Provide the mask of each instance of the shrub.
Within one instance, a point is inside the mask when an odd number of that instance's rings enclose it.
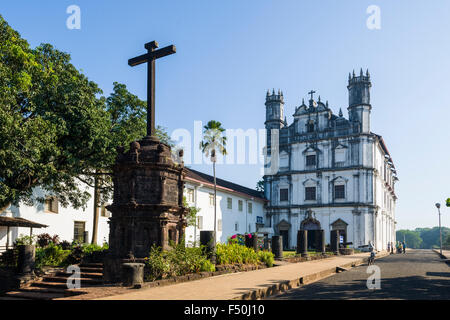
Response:
[[[216,249],[216,254],[217,264],[257,264],[259,261],[265,264],[269,267],[273,267],[274,257],[273,253],[266,251],[261,251],[255,252],[253,248],[249,248],[241,245],[236,242],[232,242],[227,244],[217,244]]]
[[[146,261],[146,280],[152,281],[167,278],[205,271],[211,272],[215,271],[215,267],[207,258],[203,253],[203,247],[185,247],[184,243],[175,245],[173,249],[168,251],[161,250],[160,247],[152,246],[149,256]]]
[[[274,255],[272,252],[268,251],[259,251],[257,252],[259,261],[260,261],[266,264],[267,267],[272,267],[274,262]]]
[[[59,246],[51,242],[45,248],[39,247],[36,250],[36,268],[40,268],[43,266],[58,266],[65,265],[68,257],[70,253],[70,250],[64,250]]]
[[[27,236],[21,235],[15,240],[14,245],[14,246],[25,245],[32,245],[36,243],[36,236]]]
[[[72,246],[72,245],[69,241],[63,240],[65,241],[60,242],[60,244],[59,244],[63,250],[71,250]]]
[[[50,236],[48,233],[44,233],[37,236],[37,245],[43,248],[47,246],[51,243],[55,244],[55,245],[59,244],[59,237],[58,235]]]
[[[252,264],[256,264],[258,261],[258,257],[256,252],[251,248],[246,247],[241,245],[237,243],[223,244],[220,243],[216,245],[216,258],[217,264],[233,264],[237,263]]]
[[[83,260],[91,262],[101,262],[103,258],[105,251],[109,248],[107,243],[105,243],[101,246],[94,244],[84,244],[73,242],[70,254],[67,259],[69,264],[75,264],[79,263]]]

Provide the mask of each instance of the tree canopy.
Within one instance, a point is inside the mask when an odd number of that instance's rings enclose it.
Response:
[[[403,235],[405,235],[407,246],[411,248],[416,248],[429,249],[439,247],[439,227],[435,227],[431,228],[417,228],[414,230],[397,230],[396,235],[398,241],[403,241]],[[442,226],[442,240],[445,245],[446,238],[450,235],[450,229]]]
[[[49,44],[43,44],[33,49],[0,15],[0,210],[11,204],[22,202],[32,205],[36,200],[44,201],[33,193],[34,188],[38,186],[57,197],[63,206],[71,205],[76,208],[84,207],[91,195],[85,184],[93,185],[94,176],[109,173],[115,160],[117,146],[128,146],[131,141],[139,139],[145,135],[146,103],[129,92],[124,84],[114,83],[114,91],[109,97],[105,98],[101,89],[84,75],[73,65],[69,54],[59,51]],[[160,126],[156,132],[164,142],[169,143],[167,134]],[[107,177],[103,186],[107,185]]]

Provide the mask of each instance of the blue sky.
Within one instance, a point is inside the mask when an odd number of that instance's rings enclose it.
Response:
[[[60,0],[46,1],[18,0],[1,4],[0,14],[34,47],[46,41],[71,54],[73,63],[108,94],[114,81],[125,83],[132,92],[146,100],[146,67],[131,68],[127,64],[128,59],[145,52],[143,44],[156,39],[161,46],[176,44],[177,53],[157,62],[156,122],[171,131],[177,128],[192,130],[194,121],[220,120],[225,128],[259,129],[265,126],[265,93],[268,88],[283,89],[289,124],[295,109],[311,89],[316,90],[335,112],[342,108],[346,117],[347,97],[346,83],[349,71],[369,68],[372,78],[372,131],[383,136],[397,168],[399,179],[396,191],[399,198],[397,205],[398,228],[437,226],[438,218],[434,203],[450,197],[449,143],[450,95],[449,85],[450,65],[449,18],[450,4],[447,0],[417,1],[396,0],[312,1],[287,0],[279,1],[254,0],[202,1],[153,1]],[[251,187],[260,179],[260,165],[218,165],[217,176]],[[81,8],[81,30],[70,30],[66,28],[67,7],[74,4]],[[381,8],[381,30],[370,30],[366,27],[367,7],[375,4]],[[450,209],[442,209],[444,225],[450,226]],[[209,173],[212,167],[205,165],[195,165],[191,167]]]

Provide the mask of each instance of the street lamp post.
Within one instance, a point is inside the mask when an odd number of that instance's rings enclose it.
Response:
[[[440,240],[440,254],[442,257],[442,240],[441,223],[441,218],[440,207],[440,203],[436,203],[435,206],[437,207],[439,216],[439,224]]]

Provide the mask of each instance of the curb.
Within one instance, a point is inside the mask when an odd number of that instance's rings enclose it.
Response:
[[[450,258],[449,257],[444,255],[445,254],[440,254],[440,251],[437,249],[432,249],[432,251],[434,251],[441,259],[450,260]]]
[[[291,280],[283,281],[273,285],[270,285],[265,288],[250,291],[241,295],[242,296],[234,298],[230,300],[254,300],[263,299],[270,296],[277,294],[305,285],[313,283],[334,274],[337,274],[339,268],[349,269],[358,266],[367,262],[368,258],[360,258],[358,260],[331,268],[315,273],[307,275]],[[377,259],[379,259],[389,255],[389,253],[384,253],[378,255]]]

